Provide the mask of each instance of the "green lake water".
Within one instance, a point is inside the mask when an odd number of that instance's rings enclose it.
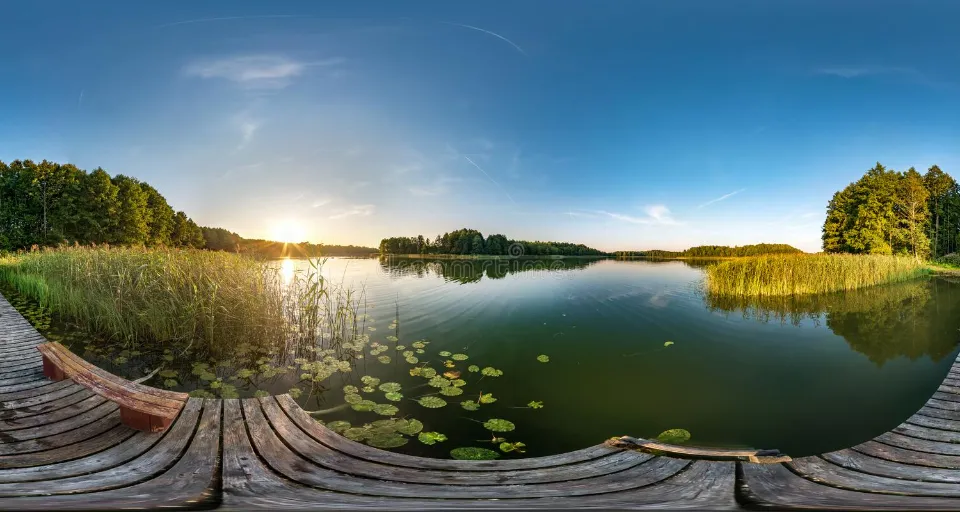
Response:
[[[400,384],[404,400],[386,401],[382,390],[359,394],[376,402],[397,406],[396,417],[415,418],[449,439],[428,447],[414,439],[395,450],[430,457],[447,457],[451,448],[471,445],[496,449],[482,423],[494,417],[511,421],[516,430],[496,435],[527,444],[527,456],[547,455],[587,447],[614,436],[654,437],[665,429],[682,428],[693,434],[690,443],[703,446],[775,448],[796,457],[848,447],[893,428],[923,405],[941,382],[956,355],[960,330],[960,284],[940,278],[805,299],[745,303],[711,299],[700,292],[703,273],[697,265],[679,261],[549,260],[436,260],[330,259],[323,268],[328,277],[365,290],[370,340],[386,345],[389,364],[367,354],[353,372],[332,376],[327,391],[297,399],[308,410],[332,408],[344,403],[343,385],[363,386],[361,374]],[[411,367],[394,347],[423,339],[430,341],[418,359],[441,373],[448,370],[438,351],[466,354],[470,359],[454,363],[467,383],[461,396],[441,396],[449,405],[431,410],[410,399],[437,392],[409,372]],[[317,416],[324,421],[346,420],[356,427],[385,417],[348,408]],[[297,385],[297,370],[260,385],[260,389],[279,394]],[[54,322],[40,329],[78,349],[83,342],[64,325]],[[465,411],[459,402],[477,397],[490,392],[498,401]],[[502,370],[500,377],[484,377],[466,370],[470,364]],[[96,361],[112,371],[139,376],[130,365]],[[280,263],[288,274],[303,266],[303,262]],[[542,401],[542,409],[525,408],[530,401]],[[550,356],[547,364],[536,361],[540,354]]]

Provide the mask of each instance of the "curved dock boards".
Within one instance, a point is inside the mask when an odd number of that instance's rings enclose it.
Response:
[[[819,508],[850,510],[875,509],[941,509],[960,510],[960,382],[954,378],[960,375],[960,357],[957,358],[944,382],[930,400],[915,414],[892,430],[854,447],[774,465],[742,464],[738,469],[738,500],[749,506],[781,509],[796,508],[804,509]]]

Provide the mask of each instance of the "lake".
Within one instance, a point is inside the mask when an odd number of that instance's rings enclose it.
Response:
[[[716,447],[776,448],[794,457],[830,451],[860,443],[894,427],[922,406],[941,382],[956,355],[960,320],[960,284],[941,277],[835,295],[771,301],[732,301],[706,297],[701,291],[702,263],[678,261],[558,260],[440,260],[331,258],[323,265],[326,278],[363,290],[367,303],[364,331],[382,348],[356,362],[355,372],[331,376],[325,392],[297,398],[306,410],[334,409],[314,416],[326,422],[349,421],[355,428],[387,417],[344,407],[343,385],[362,387],[379,378],[367,392],[347,393],[399,408],[392,416],[415,418],[429,431],[444,434],[448,440],[427,446],[413,438],[396,451],[432,457],[448,457],[449,449],[468,445],[497,449],[483,423],[492,418],[508,420],[516,429],[494,435],[526,444],[526,456],[548,455],[583,448],[620,435],[652,438],[669,428],[689,430],[692,444]],[[414,366],[461,373],[463,394],[438,394],[423,376],[411,376]],[[266,392],[281,393],[297,385],[297,370],[259,385]],[[55,321],[40,330],[79,349],[76,334]],[[377,387],[387,382],[397,383],[404,398],[389,402]],[[286,279],[304,267],[304,261],[276,261]],[[447,405],[430,409],[412,400],[429,394],[442,399]],[[477,401],[482,392],[497,399],[469,412],[460,402]],[[503,372],[497,376],[468,371],[473,364]],[[129,365],[93,360],[122,375]],[[469,359],[452,361],[451,354],[465,354]],[[415,340],[428,341],[417,354]],[[542,408],[527,407],[532,402],[542,402]]]

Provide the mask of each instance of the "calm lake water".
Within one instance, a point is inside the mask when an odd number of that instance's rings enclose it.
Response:
[[[399,407],[398,417],[417,418],[426,430],[443,433],[449,440],[428,447],[413,439],[397,451],[446,458],[451,448],[467,446],[495,447],[482,423],[491,418],[509,419],[517,428],[500,436],[527,444],[527,456],[547,455],[587,447],[613,436],[653,437],[667,429],[682,428],[692,432],[690,443],[702,446],[776,448],[795,457],[849,447],[893,428],[923,405],[942,380],[955,357],[960,333],[960,284],[940,278],[828,296],[761,303],[713,300],[701,294],[702,270],[686,262],[590,260],[520,261],[329,259],[323,269],[328,278],[365,289],[370,339],[388,346],[389,364],[368,355],[358,363],[358,372],[331,377],[331,390],[297,400],[309,411],[343,405],[343,384],[361,386],[359,374],[401,384],[404,400],[387,402],[380,391],[363,396]],[[411,367],[394,347],[423,339],[430,341],[418,359],[443,373],[442,351],[469,355],[469,360],[455,363],[467,383],[461,396],[442,396],[449,405],[431,410],[409,399],[437,391],[409,373]],[[342,409],[316,418],[348,421],[357,426],[384,418],[373,413]],[[480,392],[493,394],[497,401],[470,412],[461,408],[460,401],[477,398]],[[278,394],[297,384],[293,375],[273,381],[266,390]],[[466,370],[468,364],[499,369],[504,375],[483,378]],[[289,261],[279,263],[289,276],[305,263]],[[530,401],[543,401],[543,409],[525,408]],[[550,356],[547,364],[536,361],[540,354]]]

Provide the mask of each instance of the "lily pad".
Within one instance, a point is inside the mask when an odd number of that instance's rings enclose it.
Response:
[[[329,429],[337,433],[344,433],[347,429],[351,428],[351,423],[347,421],[339,420],[331,422],[326,425]]]
[[[396,406],[389,404],[378,404],[373,407],[373,412],[380,415],[387,416],[392,416],[396,414],[399,410]]]
[[[493,395],[492,393],[483,394],[481,393],[479,397],[479,403],[486,404],[490,404],[496,402],[497,400]]]
[[[414,435],[423,430],[423,424],[419,420],[413,419],[407,420],[396,420],[396,425],[397,431],[403,434],[410,435]]]
[[[388,392],[384,395],[387,400],[394,401],[394,402],[402,400],[403,396],[401,393],[397,392]]]
[[[384,392],[395,392],[400,391],[402,387],[399,383],[393,382],[388,382],[380,385],[378,389]]]
[[[448,368],[453,368],[457,365],[451,360],[448,360],[444,362],[444,366]]]
[[[664,343],[664,347],[668,347],[674,344],[674,342],[672,341],[667,341]]]
[[[394,342],[398,341],[398,337],[397,336],[389,335],[391,336],[387,336],[386,339],[388,341]]]
[[[481,370],[481,374],[485,376],[492,377],[499,377],[504,373],[500,370],[496,369],[492,367],[486,367]]]
[[[466,369],[470,372],[474,373],[480,371],[480,370],[479,366],[475,365],[471,365]]]
[[[421,432],[418,436],[418,440],[422,443],[428,445],[432,445],[438,442],[442,442],[447,440],[446,436],[440,433],[436,432]]]
[[[550,361],[550,360],[549,356],[541,354],[537,356],[536,360],[542,363],[546,363]]]
[[[428,408],[440,408],[446,406],[447,402],[443,399],[435,396],[429,396],[421,398],[416,401],[422,406]]]
[[[294,399],[298,398],[302,395],[302,391],[300,388],[294,387],[289,389],[288,389],[287,393]]]
[[[422,368],[418,367],[414,367],[409,370],[409,374],[412,376],[421,376],[422,374]]]
[[[363,400],[359,402],[351,405],[351,408],[359,412],[366,412],[373,411],[377,404],[370,400]]]
[[[391,361],[391,356],[382,355],[378,357],[378,361],[384,364],[389,364]]]
[[[457,371],[446,371],[448,372],[444,372],[443,376],[447,378],[452,380],[460,378],[461,372]]]
[[[658,441],[670,444],[681,444],[687,441],[692,437],[689,431],[682,429],[670,429],[663,432],[656,437]]]
[[[482,424],[483,426],[489,430],[496,432],[509,432],[515,430],[515,425],[511,422],[507,420],[499,419],[490,419]]]
[[[452,458],[459,460],[492,460],[500,457],[499,453],[490,449],[474,447],[462,447],[451,450],[450,454]]]
[[[357,394],[359,393],[359,389],[355,386],[351,385],[348,385],[343,387],[343,392],[346,394]]]
[[[369,431],[366,429],[358,427],[353,427],[345,430],[342,435],[347,438],[354,441],[362,441],[367,435]]]
[[[525,453],[525,443],[519,442],[501,442],[499,446],[500,450],[506,453],[514,452],[521,453]]]
[[[439,356],[444,357],[449,357],[453,354],[451,352],[447,351],[440,351],[438,354]]]
[[[380,383],[380,379],[378,378],[367,375],[363,375],[360,379],[362,383],[368,386],[376,386]]]
[[[455,361],[463,361],[468,359],[469,358],[466,354],[456,353],[458,354],[454,354],[450,357]]]
[[[433,387],[440,388],[450,387],[450,381],[441,376],[435,376],[427,382],[428,385]]]
[[[543,408],[543,402],[541,401],[532,401],[527,404],[527,406],[533,409],[538,409]]]
[[[413,356],[409,356],[405,358],[405,361],[410,364],[415,364],[419,363],[419,359],[417,357]]]
[[[433,368],[425,367],[424,369],[423,367],[421,374],[424,378],[428,378],[428,379],[432,378],[437,375],[437,371]]]
[[[440,389],[440,394],[447,396],[457,396],[463,394],[463,389],[458,387],[449,386]]]
[[[399,447],[407,444],[408,439],[399,434],[395,433],[394,434],[372,438],[366,441],[368,445],[378,448],[386,449]]]
[[[361,389],[364,393],[372,393],[376,391],[376,389],[372,386],[366,386]]]
[[[475,411],[479,409],[479,404],[476,402],[471,400],[467,400],[462,402],[461,403],[462,408],[468,411]]]
[[[451,385],[457,387],[461,387],[466,385],[466,381],[458,378],[451,381]]]
[[[344,397],[345,402],[352,405],[363,401],[363,398],[359,394],[353,393],[345,394]]]

